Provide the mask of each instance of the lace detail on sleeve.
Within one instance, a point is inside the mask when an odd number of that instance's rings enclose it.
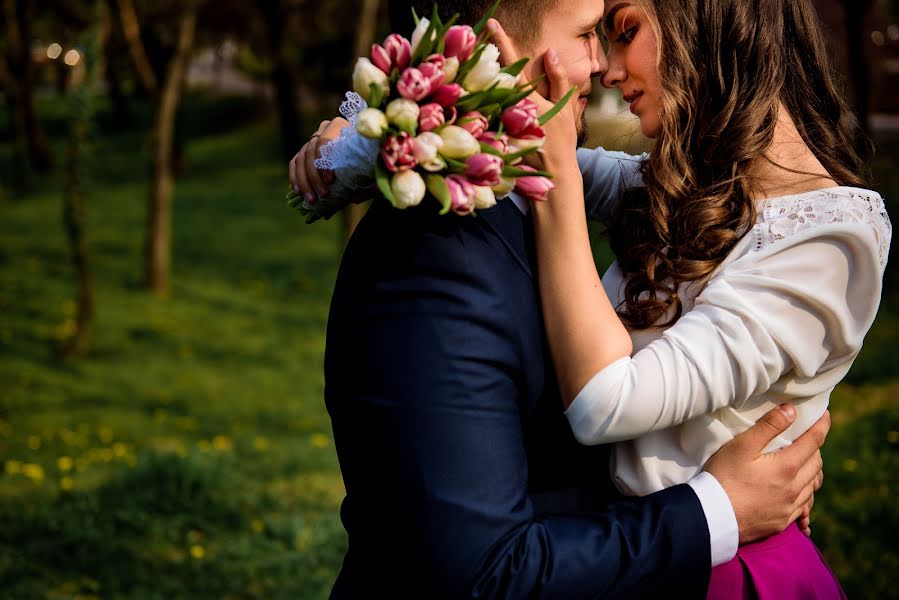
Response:
[[[853,188],[849,190],[824,190],[798,195],[772,199],[765,202],[763,212],[753,231],[755,242],[754,248],[757,252],[777,241],[782,240],[807,229],[833,223],[865,223],[870,226],[878,246],[881,266],[886,264],[892,232],[892,227],[882,198],[876,193]]]
[[[360,113],[367,107],[367,104],[363,98],[356,92],[346,92],[346,99],[341,104],[339,108],[341,115],[349,121],[351,125],[355,126],[358,115]]]
[[[330,195],[336,198],[341,198],[351,191],[367,188],[373,183],[375,162],[378,154],[378,142],[360,135],[354,127],[359,113],[368,107],[363,98],[354,92],[347,92],[345,101],[339,107],[340,112],[352,125],[343,129],[338,138],[320,147],[320,157],[314,163],[317,169],[334,171],[335,181],[330,187]]]

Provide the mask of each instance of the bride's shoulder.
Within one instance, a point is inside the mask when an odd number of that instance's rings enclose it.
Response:
[[[752,233],[752,251],[760,252],[807,241],[823,235],[842,235],[852,238],[861,237],[872,243],[881,264],[885,264],[891,239],[892,227],[882,196],[874,190],[842,186],[767,199],[760,203],[758,219]]]

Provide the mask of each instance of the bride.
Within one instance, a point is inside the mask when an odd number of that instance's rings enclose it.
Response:
[[[817,18],[809,0],[718,0],[707,2],[606,0],[602,29],[607,41],[608,66],[601,83],[620,89],[645,134],[655,140],[651,154],[638,160],[642,184],[626,191],[620,200],[593,190],[607,168],[602,151],[573,150],[576,126],[574,109],[549,122],[542,167],[554,174],[556,187],[548,202],[532,204],[545,322],[568,419],[577,439],[586,445],[617,442],[612,467],[617,486],[627,494],[646,495],[691,479],[720,447],[781,402],[794,404],[798,421],[768,448],[770,452],[790,444],[825,412],[831,392],[851,367],[878,309],[891,228],[881,196],[865,187],[859,128],[835,90]],[[840,598],[843,593],[815,546],[795,524],[774,538],[741,547],[734,561],[713,569],[709,598]],[[608,218],[612,245],[618,260],[600,281],[593,261],[586,226],[587,215]],[[569,89],[564,71],[551,51],[545,62],[553,101]],[[515,61],[513,47],[497,22],[492,22],[494,37],[506,60]]]
[[[618,488],[631,495],[646,495],[691,479],[720,447],[780,403],[791,403],[797,411],[796,423],[767,449],[772,452],[793,442],[826,411],[831,390],[848,372],[874,319],[892,230],[881,196],[867,188],[860,150],[867,144],[835,88],[820,27],[811,0],[718,0],[705,2],[669,0],[606,0],[602,28],[608,44],[602,85],[620,89],[654,148],[647,156],[627,157],[601,150],[575,150],[577,125],[573,106],[548,122],[541,167],[553,173],[556,187],[548,202],[532,204],[545,323],[570,426],[582,444],[616,443],[611,467]],[[795,524],[776,537],[741,547],[734,561],[713,569],[708,598],[841,598],[842,591],[814,544]],[[607,222],[617,261],[600,280],[592,257],[586,217]],[[550,84],[549,100],[533,95],[544,111],[569,90],[564,70],[551,49],[543,59]],[[507,65],[518,60],[513,45],[496,20],[488,25]]]

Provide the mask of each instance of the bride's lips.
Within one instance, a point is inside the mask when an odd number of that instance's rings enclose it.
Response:
[[[630,106],[630,112],[636,115],[636,107],[643,95],[643,92],[634,92],[634,93],[627,95],[623,98]]]

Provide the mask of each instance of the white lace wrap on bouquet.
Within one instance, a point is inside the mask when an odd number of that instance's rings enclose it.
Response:
[[[318,199],[314,205],[304,204],[307,208],[313,210],[326,220],[345,207],[352,192],[369,187],[373,184],[375,166],[379,148],[379,142],[360,135],[355,128],[357,117],[367,106],[365,100],[355,92],[346,92],[346,99],[340,106],[339,110],[342,116],[348,120],[351,126],[343,129],[338,138],[329,142],[321,147],[320,152],[321,156],[314,163],[317,169],[334,171],[336,181],[330,185],[328,197]]]

